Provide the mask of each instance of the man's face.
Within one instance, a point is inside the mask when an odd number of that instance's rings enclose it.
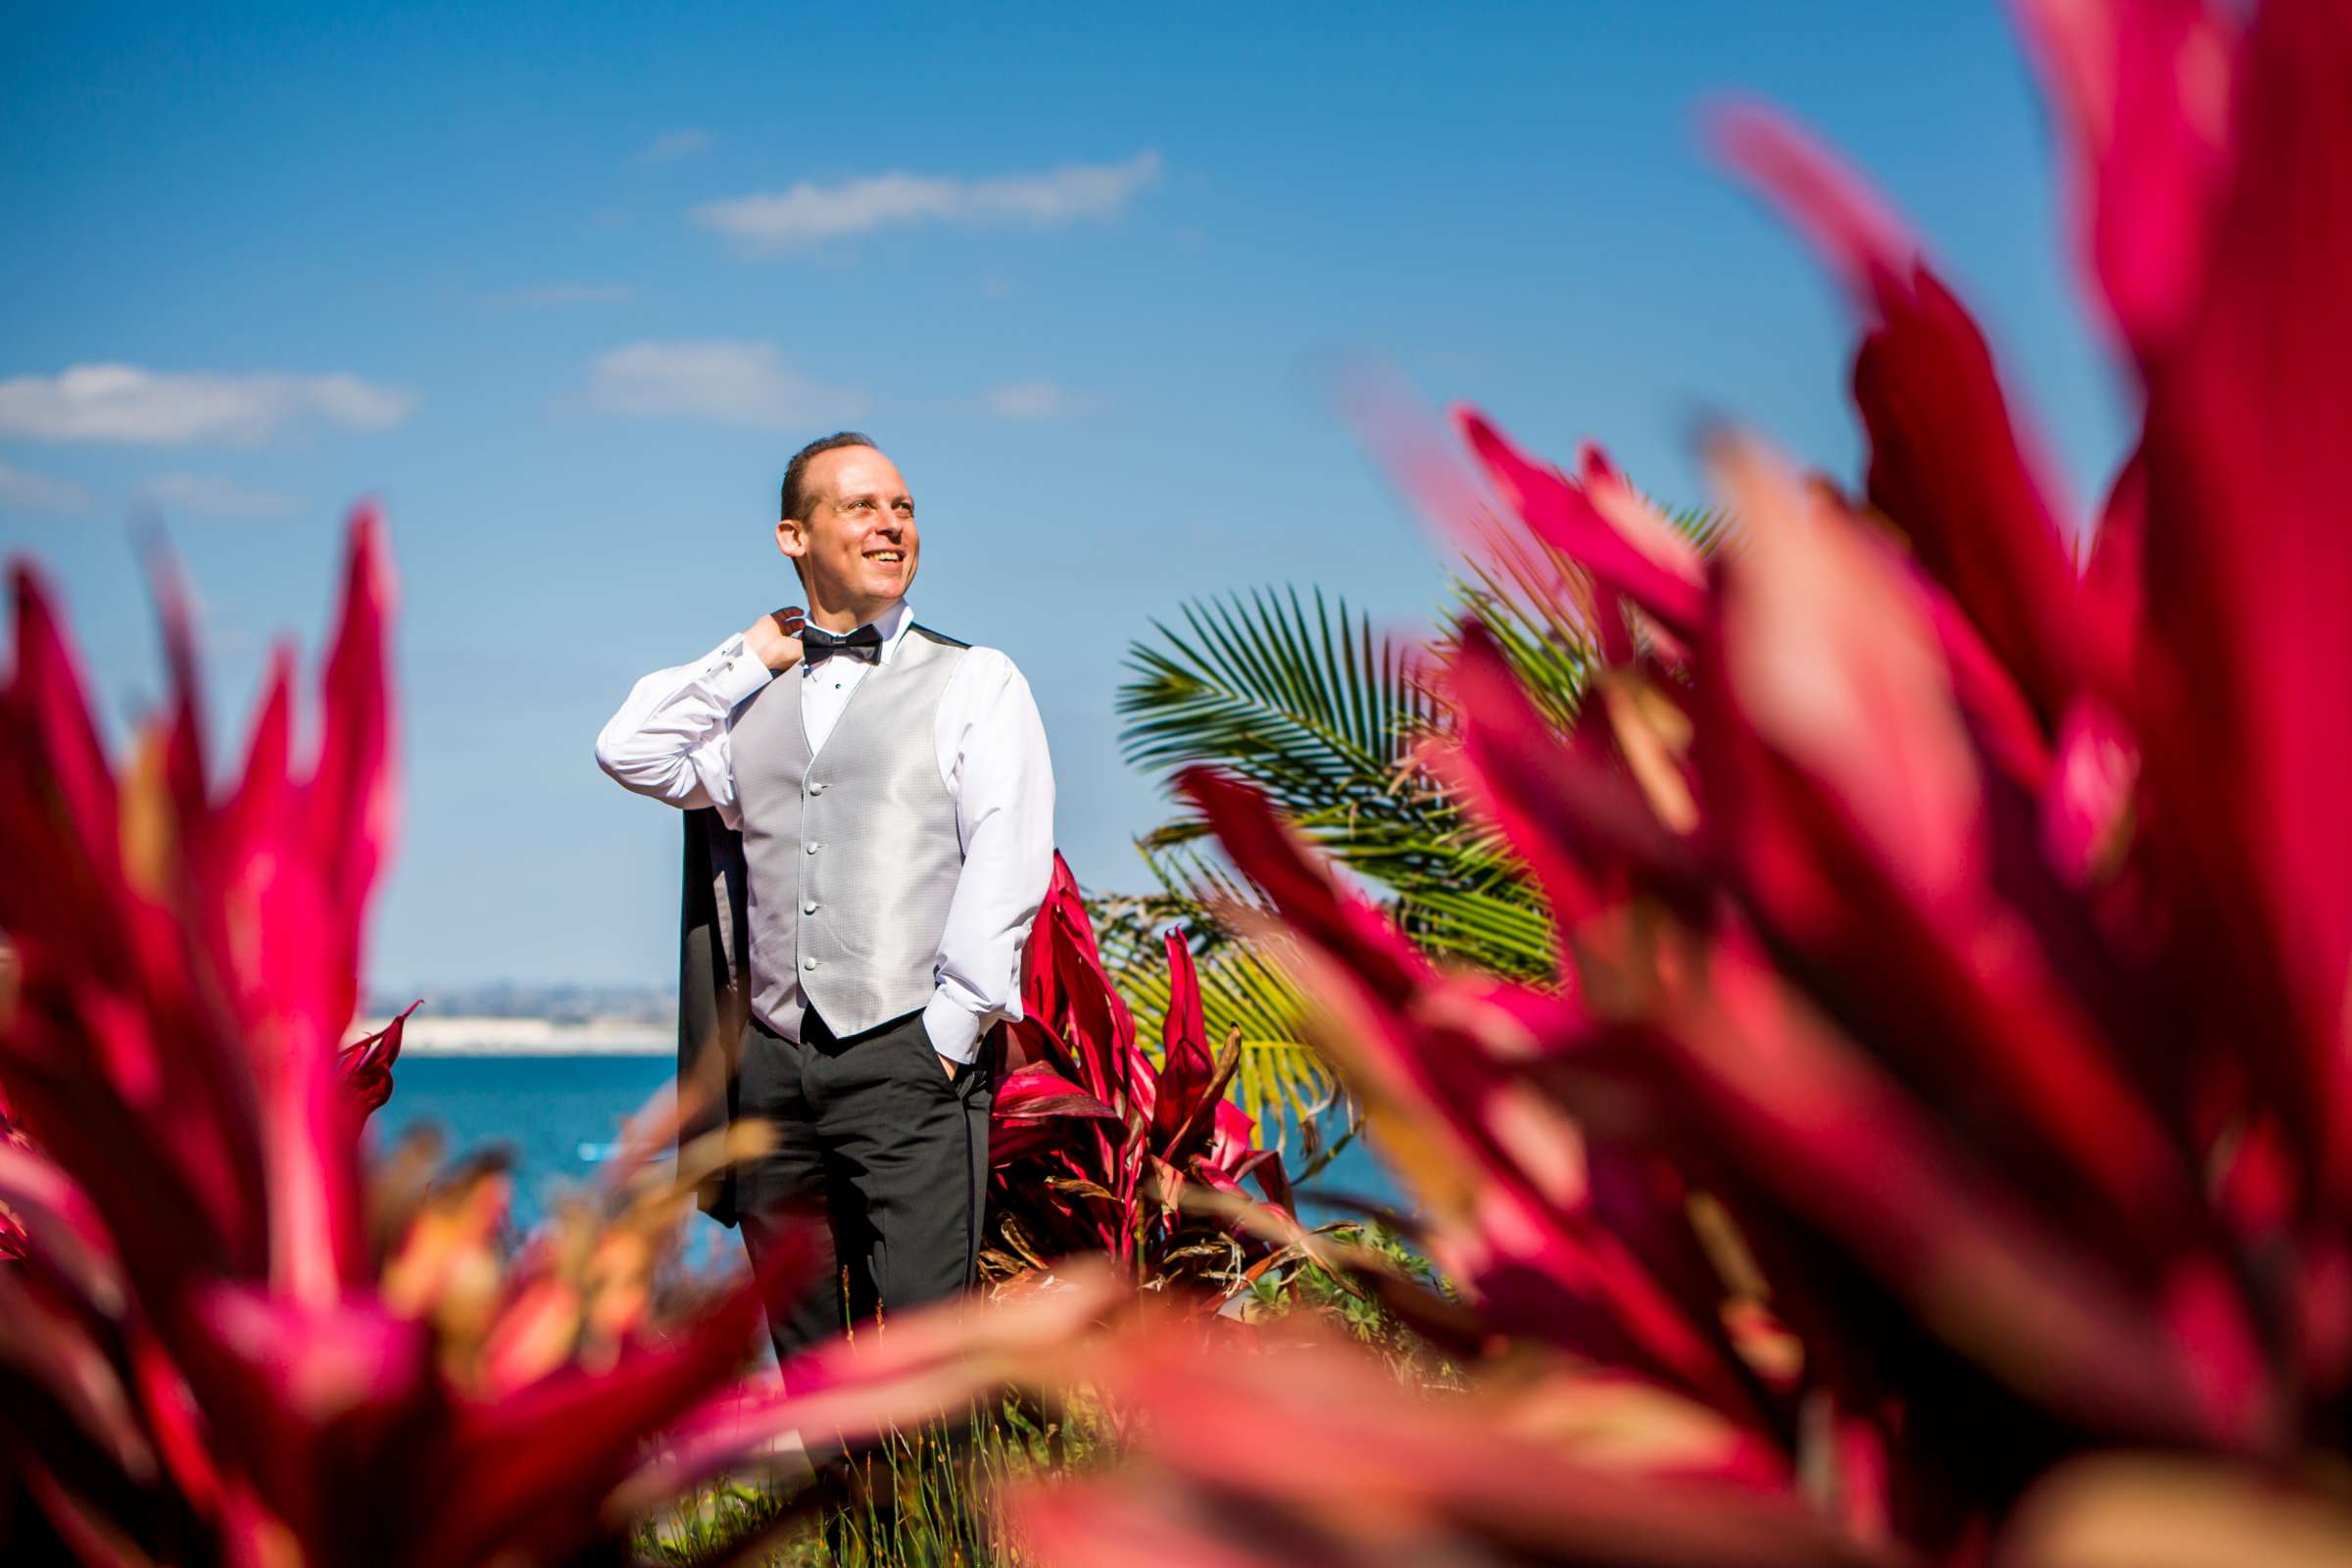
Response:
[[[865,447],[844,447],[818,454],[805,468],[806,518],[781,520],[777,532],[779,549],[800,564],[812,605],[864,613],[905,596],[913,579],[919,557],[919,540],[911,498],[898,469],[881,452]]]

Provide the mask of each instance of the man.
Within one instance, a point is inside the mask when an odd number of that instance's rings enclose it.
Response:
[[[914,623],[906,597],[920,559],[913,502],[899,471],[867,436],[846,431],[808,445],[786,467],[775,545],[794,564],[808,604],[767,613],[699,661],[645,676],[598,738],[598,763],[625,788],[688,809],[687,921],[681,980],[681,1080],[699,1080],[721,1114],[772,1121],[780,1144],[705,1200],[720,1218],[739,1217],[756,1262],[788,1213],[823,1214],[835,1250],[822,1282],[847,1281],[848,1298],[826,1287],[769,1320],[780,1357],[865,1317],[954,1296],[973,1281],[986,1185],[990,1065],[980,1048],[993,1022],[1019,1016],[1020,950],[1051,878],[1053,784],[1045,734],[1028,685],[1003,652],[963,644]]]

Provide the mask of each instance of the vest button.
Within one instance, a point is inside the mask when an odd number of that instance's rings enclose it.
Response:
[[[807,854],[813,855],[817,853],[820,846],[817,841],[809,841],[805,847]]]
[[[812,794],[822,794],[826,786],[822,781],[810,781],[808,786],[808,792]]]
[[[818,910],[818,905],[814,902],[808,902],[804,904],[803,912],[807,914],[812,914]]]
[[[813,957],[808,957],[803,960],[803,968],[806,970],[814,970],[818,965],[818,960]]]

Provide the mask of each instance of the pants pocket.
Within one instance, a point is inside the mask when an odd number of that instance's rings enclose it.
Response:
[[[903,1031],[910,1069],[926,1084],[956,1097],[963,1087],[969,1069],[960,1067],[952,1076],[932,1042],[919,1012],[910,1016]]]

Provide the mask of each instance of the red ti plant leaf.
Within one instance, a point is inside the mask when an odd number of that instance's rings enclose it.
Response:
[[[599,1505],[636,1467],[643,1439],[689,1415],[715,1390],[729,1383],[758,1328],[760,1299],[807,1289],[815,1250],[805,1234],[764,1261],[759,1278],[722,1298],[691,1333],[668,1345],[630,1347],[610,1369],[571,1365],[495,1400],[460,1400],[434,1462],[438,1474],[417,1477],[423,1488],[448,1487],[449,1504],[423,1514],[420,1561],[471,1562],[517,1548],[548,1561],[612,1529],[615,1521],[598,1518]]]
[[[1789,997],[1754,958],[1726,944],[1665,1015],[1660,1043],[1700,1124],[1753,1180],[1850,1245],[1927,1318],[1995,1369],[2090,1418],[2129,1429],[2230,1443],[2248,1440],[2276,1413],[2245,1404],[2246,1350],[2238,1325],[2186,1346],[2095,1256],[2053,1234],[1992,1175],[1946,1138],[1899,1090]],[[2210,1389],[2197,1386],[2205,1369],[2227,1372],[2230,1381]]]
[[[1152,1417],[1137,1426],[1134,1457],[1119,1471],[1024,1488],[1012,1499],[1015,1526],[1043,1562],[1177,1561],[1233,1564],[1440,1562],[1472,1564],[1646,1564],[1701,1567],[1896,1564],[1904,1555],[1851,1540],[1791,1495],[1760,1492],[1742,1480],[1742,1439],[1716,1419],[1642,1390],[1588,1390],[1579,1405],[1546,1403],[1545,1389],[1430,1399],[1401,1391],[1384,1369],[1317,1338],[1273,1350],[1228,1346],[1208,1351],[1192,1336],[1148,1319],[1090,1352],[1072,1373]]]
[[[1689,849],[1643,799],[1639,786],[1625,772],[1580,765],[1519,686],[1502,652],[1485,628],[1472,621],[1461,628],[1458,652],[1448,672],[1456,716],[1456,746],[1437,760],[1449,784],[1500,822],[1529,864],[1552,907],[1563,950],[1592,936],[1588,918],[1619,903],[1637,870],[1654,883],[1695,885],[1696,869]]]
[[[2231,92],[2232,177],[2214,207],[2205,283],[2170,350],[2149,370],[2145,566],[2149,637],[2141,678],[2152,697],[2145,740],[2152,792],[2169,829],[2166,874],[2179,889],[2183,945],[2228,956],[2233,986],[2210,988],[2201,1002],[2217,1034],[2287,1047],[2261,1066],[2270,1094],[2333,1206],[2352,1202],[2352,1039],[2345,1003],[2352,962],[2352,826],[2341,807],[2352,740],[2339,716],[2352,709],[2352,500],[2342,480],[2352,397],[2340,370],[2352,346],[2352,304],[2335,284],[2332,262],[2352,239],[2352,99],[2344,90],[2352,34],[2338,6],[2280,0],[2262,7],[2247,30]],[[2210,88],[2202,76],[2175,83],[2182,115],[2205,112],[2187,96]]]
[[[37,1256],[46,1267],[56,1269],[78,1297],[109,1316],[121,1312],[124,1288],[111,1241],[86,1197],[61,1169],[26,1143],[16,1141],[0,1124],[0,1211],[7,1217],[7,1247],[0,1256]]]
[[[2143,367],[2153,367],[2178,336],[2202,296],[2212,211],[2230,182],[2237,24],[2229,8],[2206,0],[2020,0],[2016,8],[2067,127],[2073,190],[2069,205],[2082,233],[2083,257],[2112,322]]]
[[[2085,592],[2104,603],[2103,615],[2120,630],[2121,639],[2128,647],[2138,648],[2143,640],[2145,551],[2148,507],[2146,464],[2135,452],[2113,481],[2094,535],[2084,572]]]
[[[152,772],[134,776],[131,810],[98,744],[72,656],[39,579],[22,567],[16,573],[16,659],[10,682],[0,693],[0,858],[22,873],[0,880],[0,918],[22,968],[20,1000],[0,1041],[0,1086],[20,1121],[79,1183],[118,1240],[129,1239],[125,1268],[159,1279],[196,1268],[260,1268],[266,1253],[263,1177],[251,1137],[253,1109],[241,1063],[186,970],[185,950],[162,905],[169,824]],[[141,1102],[170,1103],[176,1113],[161,1120]]]
[[[1181,932],[1171,928],[1165,935],[1164,944],[1170,970],[1170,999],[1163,1027],[1163,1058],[1153,1092],[1152,1132],[1155,1146],[1167,1146],[1191,1114],[1197,1100],[1208,1083],[1214,1064],[1207,1042],[1200,988],[1189,946]]]
[[[2041,461],[2014,425],[1986,342],[1968,313],[1918,254],[1918,247],[1836,160],[1785,122],[1762,111],[1733,110],[1719,117],[1718,141],[1727,159],[1786,208],[1848,284],[1870,324],[1854,361],[1854,397],[1870,439],[1869,498],[1906,533],[1926,569],[1949,591],[2050,725],[2078,684],[2086,678],[2121,684],[2120,629],[2101,624],[2080,596]]]
[[[71,1426],[97,1442],[107,1458],[124,1477],[140,1483],[153,1480],[157,1467],[154,1451],[137,1420],[129,1395],[106,1351],[98,1324],[79,1317],[69,1298],[14,1268],[0,1270],[0,1375],[25,1379],[53,1398]],[[39,1454],[18,1452],[10,1456],[19,1463],[40,1463]],[[31,1435],[57,1441],[33,1422]]]
[[[1432,1251],[1465,1299],[1449,1340],[1493,1397],[1477,1336],[1574,1358],[1561,1383],[1680,1396],[1761,1455],[1741,1481],[1806,1503],[1768,1519],[1691,1491],[1632,1526],[1633,1489],[1579,1492],[1615,1459],[1551,1427],[1542,1496],[1511,1491],[1523,1453],[1464,1436],[1479,1474],[1388,1439],[1435,1429],[1409,1396],[1310,1386],[1219,1388],[1220,1367],[1104,1374],[1155,1412],[1140,1465],[1106,1485],[1043,1492],[1024,1503],[1040,1549],[1364,1562],[1388,1549],[1462,1562],[1836,1560],[1841,1552],[1922,1561],[2333,1560],[2348,1535],[2335,1490],[2352,1378],[2352,635],[2351,362],[2352,18],[2328,0],[2023,0],[2072,139],[2092,270],[2147,400],[2146,424],[2084,564],[1977,328],[1899,225],[1831,159],[1768,117],[1725,121],[1728,151],[1809,233],[1864,318],[1852,390],[1869,438],[1868,513],[1736,443],[1720,447],[1740,548],[1690,579],[1612,530],[1595,467],[1574,482],[1468,419],[1468,442],[1523,521],[1603,586],[1606,670],[1571,734],[1553,734],[1474,627],[1446,672],[1458,710],[1439,769],[1478,819],[1500,832],[1551,900],[1570,966],[1555,995],[1441,973],[1302,850],[1257,796],[1206,774],[1187,782],[1233,859],[1266,892],[1381,1148],[1427,1200]],[[1635,647],[1622,598],[1674,636],[1671,661]],[[2109,1444],[2171,1450],[2163,1462],[2087,1458]]]
[[[1134,1096],[1135,1034],[1132,1016],[1105,972],[1075,878],[1057,855],[1054,873],[1024,952],[1024,1017],[1014,1034],[1029,1041],[1072,1079],[1107,1102],[1124,1108]]]
[[[1061,1116],[1117,1118],[1118,1110],[1038,1063],[1016,1070],[998,1088],[997,1115],[1015,1120]]]
[[[1718,677],[1701,682],[1725,697],[1698,749],[1727,861],[1740,866],[1743,892],[1765,927],[1851,976],[1842,1005],[1867,1011],[1911,1053],[1915,1067],[1957,1085],[1959,1073],[1988,1073],[2009,1092],[2010,1130],[2029,1128],[2101,1200],[2124,1234],[2139,1231],[2160,1253],[2195,1228],[2194,1207],[2163,1123],[2139,1102],[2125,1067],[1995,894],[1986,802],[1935,640],[1896,574],[1852,522],[1746,449],[1732,448],[1725,466],[1734,497],[1764,537],[1728,571]]]
[[[1120,1114],[1111,1106],[1037,1062],[1011,1072],[997,1088],[992,1119],[990,1155],[993,1166],[1007,1166],[1042,1149],[1066,1148],[1071,1134],[1057,1123],[1062,1118],[1090,1118],[1116,1122]]]
[[[1026,1128],[1002,1098],[996,1105],[992,1147],[993,1185],[1001,1204],[1044,1203],[1054,1213],[1065,1207],[1014,1167],[1018,1159],[1038,1153],[1054,1162],[1056,1176],[1091,1185],[1112,1195],[1105,1204],[1086,1200],[1087,1216],[1066,1238],[1071,1247],[1103,1248],[1124,1258],[1133,1253],[1144,1150],[1133,1129],[1150,1118],[1152,1067],[1137,1046],[1132,1015],[1104,970],[1076,879],[1057,855],[1053,878],[1024,949],[1023,1018],[1009,1027],[1008,1060],[1021,1070],[1034,1063],[1111,1109],[1111,1116],[1064,1118],[1051,1124],[1057,1137],[1043,1139],[1034,1120]]]
[[[1163,1280],[1186,1280],[1229,1293],[1239,1280],[1205,1277],[1187,1257],[1234,1255],[1231,1248],[1188,1248],[1188,1218],[1179,1210],[1182,1183],[1192,1177],[1228,1193],[1253,1178],[1271,1202],[1288,1207],[1291,1194],[1276,1152],[1254,1148],[1255,1123],[1224,1098],[1237,1056],[1219,1063],[1209,1055],[1197,973],[1182,932],[1166,932],[1172,1002],[1163,1026],[1164,1060],[1156,1065],[1140,1046],[1130,1011],[1105,971],[1075,880],[1057,857],[1054,877],[1025,949],[1024,1018],[1010,1027],[1009,1072],[996,1095],[990,1140],[994,1224],[1018,1241],[1004,1251],[1044,1257],[1084,1250],[1105,1250]],[[1269,1244],[1238,1224],[1231,1235],[1244,1254],[1264,1255]]]
[[[1339,888],[1253,790],[1207,770],[1194,768],[1179,781],[1240,866],[1270,895],[1299,949],[1307,992],[1336,1013],[1326,1043],[1372,1101],[1375,1136],[1409,1138],[1398,1158],[1432,1209],[1430,1243],[1497,1330],[1541,1337],[1581,1354],[1639,1371],[1743,1420],[1754,1417],[1754,1394],[1716,1323],[1712,1300],[1685,1298],[1696,1248],[1678,1220],[1654,1227],[1604,1222],[1591,1181],[1590,1145],[1524,1077],[1531,1059],[1576,1048],[1587,1029],[1575,1004],[1489,983],[1444,978],[1369,906]]]
[[[363,1117],[370,1115],[388,1102],[393,1088],[391,1069],[398,1056],[406,1021],[420,1004],[419,1001],[391,1019],[385,1027],[340,1049],[339,1070],[342,1081],[358,1102]]]
[[[1467,408],[1455,414],[1471,447],[1500,494],[1534,533],[1585,564],[1604,588],[1633,600],[1677,637],[1686,637],[1696,623],[1704,594],[1694,554],[1672,530],[1660,528],[1632,533],[1621,527],[1625,513],[1605,514],[1584,487],[1557,471],[1532,462],[1484,416]],[[1631,656],[1620,620],[1613,624],[1604,606],[1603,642],[1613,662]],[[1609,482],[1617,478],[1604,463],[1598,472]]]

